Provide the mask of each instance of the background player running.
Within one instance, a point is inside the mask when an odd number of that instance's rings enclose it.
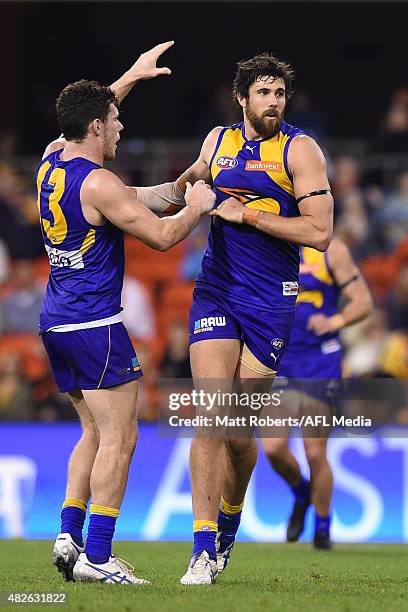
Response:
[[[176,183],[140,191],[140,198],[149,206],[153,196],[162,194],[164,203],[179,203],[187,181],[194,182],[200,179],[213,182],[217,198],[208,244],[196,284],[190,316],[191,363],[194,380],[203,388],[204,379],[240,380],[243,385],[251,379],[262,380],[269,388],[288,342],[293,320],[298,284],[298,243],[322,250],[327,249],[332,233],[332,202],[323,154],[315,141],[284,121],[285,106],[292,90],[293,73],[289,65],[266,53],[239,63],[234,82],[234,94],[243,111],[244,122],[228,127],[215,127],[205,139],[198,159]],[[219,570],[225,566],[238,528],[246,489],[257,458],[257,445],[254,439],[197,438],[192,442],[190,459],[194,520],[194,550],[188,570],[181,580],[182,584],[200,584],[213,582],[217,574],[217,551]],[[276,351],[271,344],[277,337],[283,342]],[[211,317],[215,325],[205,325]],[[222,511],[218,511],[222,494]]]
[[[279,367],[278,375],[290,379],[300,379],[300,391],[289,390],[285,403],[291,412],[300,410],[306,415],[324,414],[331,415],[336,391],[342,375],[342,349],[339,336],[339,330],[368,316],[372,310],[372,299],[367,284],[361,276],[346,245],[336,237],[324,254],[305,246],[301,250],[300,275],[299,279],[300,289],[296,304],[295,319],[289,345]],[[306,456],[310,469],[310,482],[302,474],[298,463],[288,446],[288,438],[280,433],[279,437],[262,439],[265,452],[272,466],[287,482],[294,494],[294,504],[287,528],[287,541],[297,541],[303,531],[306,512],[311,502],[315,508],[314,546],[319,549],[331,549],[330,530],[330,509],[333,486],[333,476],[326,455],[328,433],[320,434],[315,430],[310,438],[304,431],[304,444]],[[337,310],[340,297],[345,302],[342,310]]]
[[[103,168],[104,161],[113,159],[123,126],[119,120],[118,104],[138,80],[170,73],[169,69],[156,67],[157,58],[173,43],[165,43],[142,55],[131,69],[109,88],[95,82],[81,81],[68,85],[57,99],[57,118],[66,142],[57,141],[47,147],[37,175],[38,205],[45,246],[50,259],[51,271],[40,318],[40,330],[60,391],[69,393],[81,421],[83,433],[70,458],[65,502],[61,514],[61,531],[54,545],[53,562],[68,580],[108,582],[122,584],[147,582],[135,577],[130,569],[111,554],[112,539],[126,485],[129,465],[134,451],[137,435],[136,418],[137,380],[142,374],[135,352],[121,320],[121,295],[124,267],[123,232],[127,232],[155,249],[166,250],[188,235],[203,214],[212,208],[216,198],[204,181],[187,188],[185,208],[172,218],[160,219],[138,201],[136,196],[111,172]],[[91,494],[90,519],[85,549],[82,534],[87,504]]]

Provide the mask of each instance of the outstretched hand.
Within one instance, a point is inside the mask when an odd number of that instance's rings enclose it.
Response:
[[[157,67],[156,64],[162,54],[174,45],[174,41],[168,41],[157,45],[151,49],[141,54],[139,58],[129,70],[128,72],[133,79],[138,80],[151,79],[161,75],[171,75],[171,70],[167,67]]]

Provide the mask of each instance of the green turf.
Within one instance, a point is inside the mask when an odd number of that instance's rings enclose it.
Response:
[[[152,580],[152,585],[142,587],[65,583],[50,562],[51,542],[37,541],[4,541],[0,542],[0,591],[47,593],[66,592],[69,600],[65,605],[41,605],[42,610],[76,610],[86,612],[115,610],[132,611],[139,610],[150,611],[209,610],[210,606],[223,612],[261,610],[294,611],[390,611],[408,610],[408,545],[337,545],[332,552],[313,551],[309,544],[257,544],[239,543],[234,551],[231,564],[215,585],[200,587],[183,587],[177,581],[185,571],[192,547],[185,543],[134,543],[116,542],[114,552],[136,566],[138,575]],[[0,606],[6,612],[18,606]],[[40,609],[32,604],[20,607]]]

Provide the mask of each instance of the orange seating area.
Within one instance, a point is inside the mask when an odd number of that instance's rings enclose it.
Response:
[[[126,273],[143,283],[150,295],[155,312],[157,325],[157,334],[154,340],[146,344],[157,368],[166,346],[168,329],[174,320],[183,321],[187,325],[194,283],[181,281],[179,277],[180,263],[185,251],[184,242],[163,253],[155,251],[134,238],[126,237],[125,241],[126,263]],[[378,303],[382,305],[397,277],[400,267],[408,263],[408,240],[406,240],[390,255],[371,256],[360,262],[360,267]],[[0,357],[6,352],[17,352],[21,357],[25,374],[29,380],[38,379],[45,375],[48,365],[40,338],[35,334],[13,334],[0,337]],[[44,256],[33,260],[33,273],[36,279],[42,283],[47,280],[49,272],[48,258]],[[5,297],[11,289],[11,284],[2,287],[0,296]]]

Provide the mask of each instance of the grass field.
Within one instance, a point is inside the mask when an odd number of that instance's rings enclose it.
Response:
[[[39,541],[4,541],[0,542],[0,591],[47,593],[66,592],[67,604],[19,605],[18,608],[89,611],[93,612],[122,610],[128,612],[138,610],[151,611],[208,610],[212,607],[223,612],[262,610],[293,611],[391,611],[408,610],[408,545],[339,545],[331,552],[313,551],[309,544],[257,544],[241,543],[236,546],[230,566],[214,585],[201,587],[183,587],[177,581],[184,572],[192,549],[189,543],[136,543],[119,542],[115,543],[115,553],[135,565],[139,576],[151,579],[153,585],[141,587],[65,583],[50,562],[51,542]],[[0,608],[6,611],[15,608],[16,604],[4,605],[4,598]]]

